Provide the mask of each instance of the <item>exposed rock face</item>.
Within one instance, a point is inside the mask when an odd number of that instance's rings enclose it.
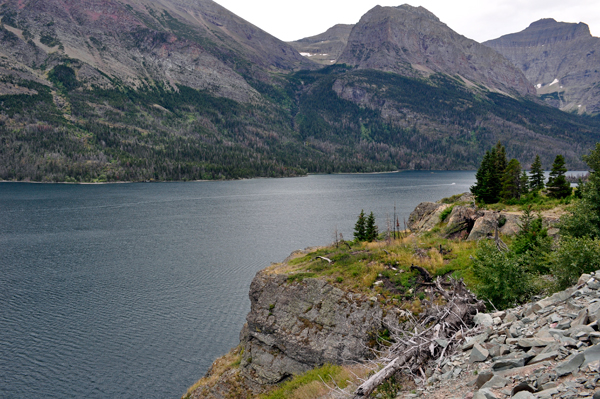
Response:
[[[481,84],[492,90],[515,94],[522,96],[535,95],[535,89],[527,80],[521,71],[516,68],[505,58],[489,48],[456,33],[423,7],[414,7],[407,5],[396,7],[385,7],[377,6],[364,15],[352,31],[348,39],[348,43],[338,61],[349,65],[398,73],[407,76],[415,76],[437,72],[445,73],[452,76],[459,75],[471,84]]]
[[[441,213],[451,205],[428,202],[423,202],[418,205],[410,215],[408,221],[408,226],[411,231],[429,231],[437,224],[440,222]]]
[[[538,94],[550,104],[563,110],[596,113],[600,112],[600,39],[591,35],[588,25],[581,23],[570,23],[558,22],[553,19],[543,19],[533,23],[523,31],[507,35],[484,43],[505,56],[524,72],[526,77],[537,89]]]
[[[241,334],[241,342],[245,349],[242,365],[243,373],[251,379],[262,384],[274,384],[291,375],[300,373],[326,363],[340,364],[358,361],[369,356],[366,344],[382,326],[383,312],[378,303],[370,300],[362,296],[345,292],[321,280],[315,279],[307,279],[302,282],[288,283],[287,276],[272,276],[260,272],[252,282],[250,290],[251,310],[247,318],[247,324]],[[393,318],[393,312],[388,315]]]
[[[349,35],[354,25],[337,24],[323,33],[288,43],[292,46],[303,56],[308,57],[313,61],[326,65],[330,65],[336,62],[347,44]]]
[[[252,101],[258,97],[256,92],[238,72],[242,72],[258,79],[268,79],[268,70],[281,71],[313,68],[317,65],[302,57],[290,46],[243,20],[210,0],[188,1],[184,0],[156,1],[134,0],[121,1],[111,0],[90,0],[80,1],[56,0],[23,2],[15,0],[4,1],[0,12],[5,29],[0,31],[0,58],[14,71],[26,71],[34,77],[43,78],[45,71],[36,69],[43,65],[51,69],[65,57],[74,59],[134,87],[146,84],[149,78],[173,87],[177,84],[184,84],[192,88],[209,90],[214,94],[243,102]],[[240,71],[238,64],[253,64],[244,71]]]

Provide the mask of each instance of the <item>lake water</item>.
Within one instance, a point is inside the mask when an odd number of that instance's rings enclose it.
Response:
[[[279,262],[294,250],[333,242],[334,228],[351,240],[353,227],[360,210],[373,211],[382,230],[385,226],[386,214],[392,215],[395,202],[402,221],[418,204],[467,191],[474,181],[474,172],[406,172],[368,175],[325,175],[285,179],[261,179],[225,182],[93,185],[61,185],[0,183],[0,398],[178,398],[205,373],[214,359],[239,343],[238,335],[249,309],[248,288],[256,272],[274,262]]]

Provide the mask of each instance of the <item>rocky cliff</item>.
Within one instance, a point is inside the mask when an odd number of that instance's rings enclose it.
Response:
[[[364,361],[372,356],[370,349],[385,323],[398,322],[401,309],[387,309],[375,298],[341,289],[323,280],[314,278],[295,279],[293,274],[285,274],[286,262],[259,272],[252,282],[249,293],[251,308],[239,338],[243,356],[235,377],[244,382],[240,385],[231,384],[231,376],[227,376],[227,384],[205,384],[196,389],[190,398],[219,398],[223,396],[223,386],[229,393],[241,386],[249,397],[277,383],[326,363],[339,364],[350,364]],[[305,252],[298,251],[295,257]]]
[[[505,58],[489,48],[456,33],[425,8],[404,5],[397,7],[385,7],[377,6],[364,15],[352,30],[346,47],[339,58],[337,63],[343,63],[361,68],[376,69],[411,76],[441,72],[452,76],[457,75],[472,85],[482,85],[491,90],[523,96],[534,95],[535,90],[522,73]]]
[[[558,22],[553,19],[543,19],[533,23],[523,31],[511,34],[483,43],[502,54],[522,70],[529,81],[535,85],[538,94],[548,103],[563,110],[593,113],[600,113],[600,39],[591,35],[589,28],[585,23],[572,23]]]

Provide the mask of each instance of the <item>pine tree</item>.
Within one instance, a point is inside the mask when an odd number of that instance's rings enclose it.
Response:
[[[354,234],[355,240],[360,241],[365,241],[366,239],[366,221],[365,217],[364,210],[361,210],[361,213],[359,214],[358,219],[355,225],[354,232]]]
[[[529,179],[525,170],[523,170],[520,179],[519,187],[520,193],[520,195],[524,195],[529,193]]]
[[[506,167],[501,179],[502,187],[501,194],[501,198],[506,200],[513,199],[518,199],[520,196],[520,191],[521,167],[519,162],[515,159],[511,159]]]
[[[565,161],[563,155],[557,155],[552,166],[549,179],[547,185],[546,185],[549,192],[548,195],[554,198],[564,198],[572,194],[572,190],[570,184],[566,179],[565,176],[567,169],[565,166]]]
[[[507,165],[506,158],[506,153],[504,148],[499,141],[490,151],[487,151],[477,172],[476,177],[476,184],[471,188],[471,192],[476,196],[478,200],[487,203],[495,203],[499,201],[502,188],[501,178]]]
[[[545,180],[544,173],[539,155],[536,155],[535,159],[531,166],[530,177],[530,187],[531,191],[538,191],[544,189],[545,186],[544,181]]]
[[[375,224],[375,217],[372,211],[366,219],[365,240],[370,242],[376,240],[378,235],[378,228]]]

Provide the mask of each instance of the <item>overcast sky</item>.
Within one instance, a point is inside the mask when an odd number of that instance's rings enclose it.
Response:
[[[544,18],[551,18],[565,22],[584,22],[589,24],[593,36],[600,36],[600,2],[596,0],[482,0],[413,0],[409,5],[425,7],[456,32],[480,42],[525,29],[531,22]],[[376,5],[387,6],[397,6],[403,4],[402,0],[398,1],[378,0],[304,0],[300,1],[272,0],[214,0],[219,4],[241,17],[280,39],[286,41],[291,41],[318,34],[339,23],[352,24],[358,22],[361,16]]]

